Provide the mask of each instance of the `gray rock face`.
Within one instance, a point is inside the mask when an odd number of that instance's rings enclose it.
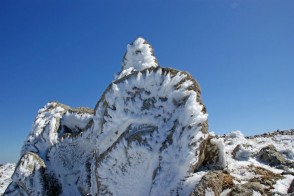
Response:
[[[213,171],[209,172],[205,175],[203,177],[199,183],[196,187],[191,194],[191,196],[199,196],[206,195],[207,191],[209,190],[214,193],[215,196],[219,196],[221,193],[223,189],[223,186],[224,176],[222,171]]]
[[[263,193],[263,188],[261,184],[257,182],[248,182],[250,183],[242,184],[238,184],[234,186],[229,194],[229,196],[237,196],[235,195],[244,196],[251,196],[253,195],[253,191],[255,191],[261,194],[261,195],[265,195],[264,191]]]
[[[288,193],[294,193],[294,179],[293,179],[290,186],[288,190]]]
[[[200,167],[201,167],[202,170],[221,170],[225,168],[226,164],[225,156],[224,154],[222,142],[218,142],[221,140],[219,140],[215,137],[209,136],[207,139],[202,142],[200,147],[201,151],[199,158],[201,160],[203,160],[198,163],[201,165],[197,165],[196,168],[196,169]]]
[[[277,151],[275,147],[276,146],[270,145],[261,149],[257,156],[262,161],[268,163],[272,166],[285,165],[286,163],[286,161],[282,154]]]

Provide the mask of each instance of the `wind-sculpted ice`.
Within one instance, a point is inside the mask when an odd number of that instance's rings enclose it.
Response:
[[[190,74],[176,70],[159,66],[154,56],[152,47],[141,37],[128,46],[122,65],[122,70],[104,92],[93,111],[85,108],[72,109],[67,106],[54,102],[49,103],[39,111],[32,130],[23,146],[20,160],[13,175],[13,181],[4,193],[8,195],[88,195],[183,195],[190,194],[198,181],[195,173],[202,163],[207,162],[205,152],[211,138],[208,136],[207,113],[200,96],[200,89],[197,83]]]
[[[166,68],[149,68],[143,71],[136,72],[111,84],[98,104],[96,110],[96,114],[94,118],[94,130],[99,130],[97,134],[97,153],[96,164],[97,189],[101,195],[111,193],[115,195],[119,195],[123,193],[127,195],[160,195],[168,193],[175,194],[180,191],[185,181],[194,171],[199,160],[198,156],[201,142],[207,137],[207,115],[204,107],[201,103],[197,83],[193,80],[189,74]]]

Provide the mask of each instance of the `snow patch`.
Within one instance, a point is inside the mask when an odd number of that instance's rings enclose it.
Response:
[[[13,173],[15,168],[15,164],[9,163],[6,164],[1,166],[0,167],[0,195],[2,195],[6,189],[7,187],[12,181],[11,177]]]
[[[290,185],[294,178],[294,176],[292,175],[285,175],[284,177],[286,178],[279,180],[278,180],[274,186],[274,188],[273,192],[284,194],[285,194],[289,193],[287,192]]]

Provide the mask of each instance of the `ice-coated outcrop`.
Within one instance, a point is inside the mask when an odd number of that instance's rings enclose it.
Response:
[[[154,67],[158,67],[158,63],[156,58],[155,58],[152,46],[147,43],[147,41],[142,38],[137,38],[136,40],[127,46],[127,50],[123,58],[122,65],[122,69],[118,76],[117,75],[116,79],[119,79],[135,71],[141,71],[148,68]]]
[[[107,87],[94,109],[82,108],[73,109],[68,106],[55,102],[50,102],[39,110],[32,129],[24,143],[19,161],[12,176],[12,181],[5,191],[4,195],[116,195],[122,196],[129,195],[155,196],[160,195],[214,195],[218,196],[243,195],[281,195],[294,194],[294,130],[286,131],[281,131],[249,137],[245,137],[240,131],[235,131],[223,136],[219,136],[208,132],[207,113],[201,99],[198,83],[188,73],[169,68],[159,66],[154,56],[152,47],[142,38],[138,38],[133,43],[128,45],[122,64],[122,69],[111,84]],[[5,188],[10,181],[5,173]],[[0,172],[7,167],[0,165]]]
[[[225,161],[221,150],[222,142],[216,138],[209,137],[206,111],[200,96],[200,89],[197,83],[189,73],[159,66],[154,56],[152,47],[142,38],[138,38],[133,43],[128,45],[122,64],[122,69],[116,78],[107,88],[98,102],[94,110],[83,108],[74,109],[56,102],[51,102],[39,111],[31,131],[23,146],[20,160],[12,177],[13,181],[6,190],[5,195],[130,195],[187,195],[191,194],[203,173],[196,173],[200,167],[215,168],[222,169]]]

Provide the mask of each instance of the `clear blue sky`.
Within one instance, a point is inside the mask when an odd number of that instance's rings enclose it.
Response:
[[[96,1],[92,0],[82,1],[56,0],[32,1],[0,0],[0,109],[0,162],[16,162],[22,144],[30,130],[38,109],[52,99],[73,107],[84,106],[93,108],[103,92],[112,80],[114,74],[120,70],[121,62],[127,44],[139,36],[146,38],[153,47],[160,65],[190,72],[201,84],[203,100],[208,109],[210,130],[220,134],[239,129],[249,135],[280,129],[289,129],[294,127],[294,1],[290,0],[211,0],[164,1],[158,0],[144,1],[126,0],[122,1],[106,0]]]

